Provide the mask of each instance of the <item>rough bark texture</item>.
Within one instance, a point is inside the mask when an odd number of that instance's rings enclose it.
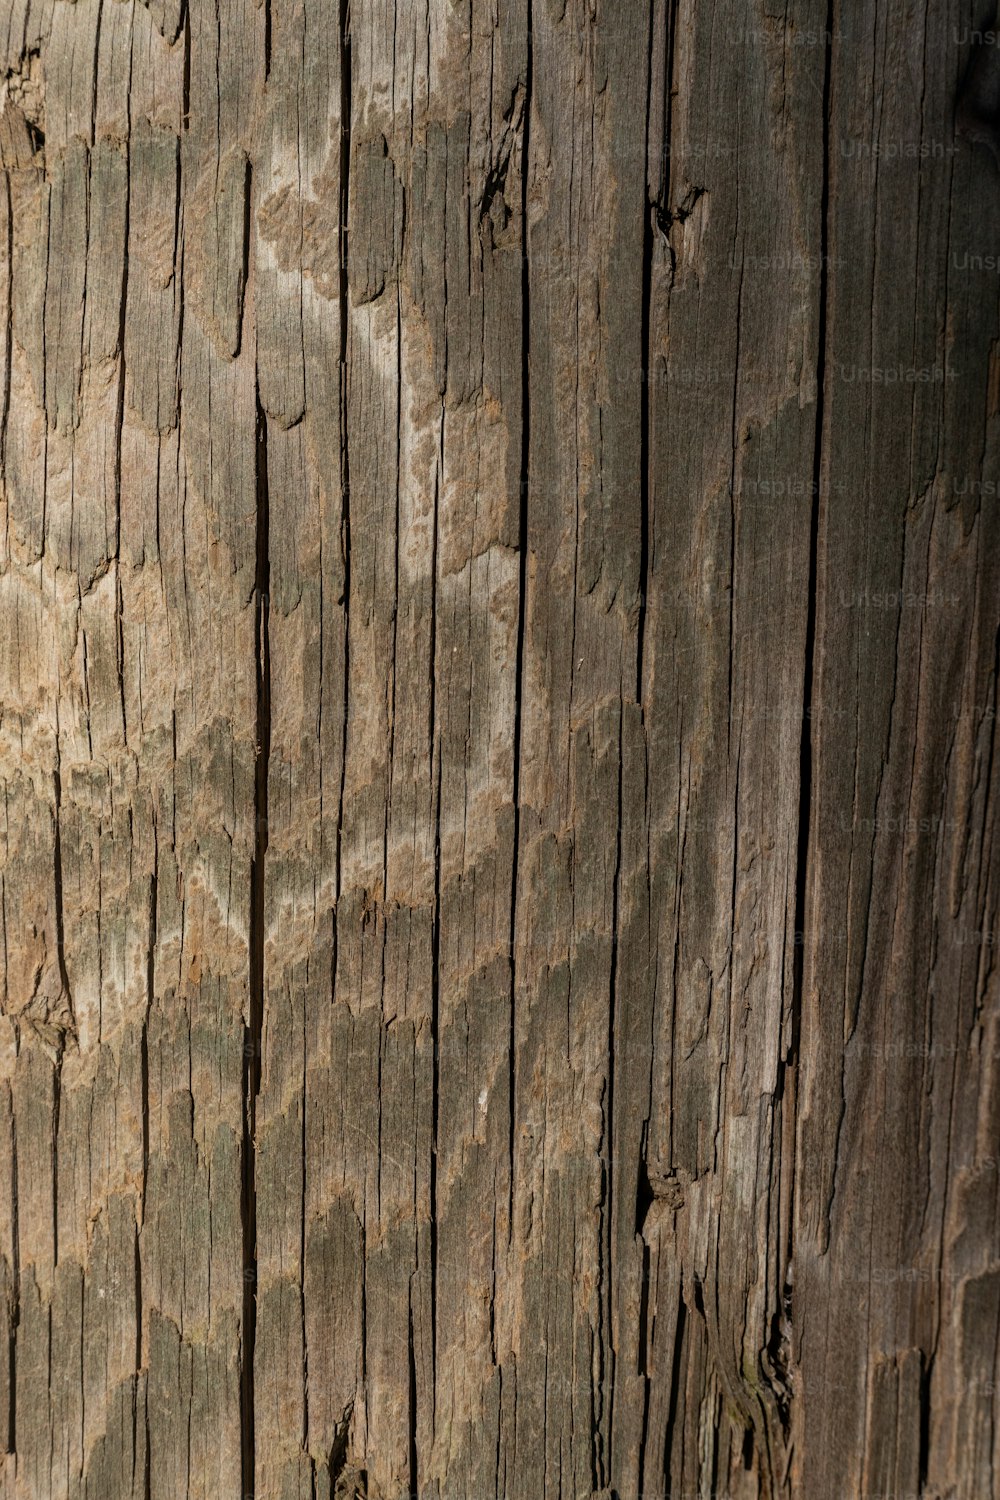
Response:
[[[0,952],[0,1484],[13,1500],[329,1500],[350,1497],[986,1500],[1000,1482],[1000,1130],[996,721],[1000,640],[1000,179],[990,157],[1000,52],[978,52],[965,142],[953,134],[954,103],[973,50],[968,3],[802,2],[793,18],[747,0],[60,0],[0,0]]]

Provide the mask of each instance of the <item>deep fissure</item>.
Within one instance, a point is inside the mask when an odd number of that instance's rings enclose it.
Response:
[[[532,104],[532,8],[528,0],[522,152],[521,157],[521,381],[519,499],[519,583],[515,675],[512,786],[513,818],[510,924],[509,1089],[509,1173],[508,1244],[513,1240],[513,1222],[517,1075],[516,1064],[516,925],[521,806],[520,785],[524,641],[525,637],[530,465],[530,269],[528,225],[528,178],[530,167],[530,115]]]
[[[256,1466],[254,1365],[257,1299],[256,1116],[260,1083],[265,981],[264,966],[265,871],[268,836],[268,780],[271,732],[270,711],[269,598],[270,581],[267,422],[258,391],[256,411],[256,468],[255,655],[256,695],[254,815],[254,839],[250,881],[251,891],[248,1017],[244,1030],[242,1192],[243,1256],[243,1334],[241,1356],[241,1446],[244,1495],[251,1496],[255,1493]]]

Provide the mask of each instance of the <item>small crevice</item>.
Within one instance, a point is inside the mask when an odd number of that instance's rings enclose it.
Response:
[[[248,156],[245,161],[243,183],[243,215],[241,261],[238,277],[236,294],[238,313],[236,323],[235,346],[231,355],[234,360],[238,358],[242,349],[246,307],[246,292],[249,284],[250,264],[252,249],[252,214],[253,168],[251,160]]]
[[[45,123],[46,88],[40,46],[34,45],[24,49],[16,66],[5,71],[0,80],[5,89],[5,100],[19,112],[26,128],[29,144],[37,167],[44,165],[43,158],[46,138]]]
[[[353,1399],[347,1403],[337,1425],[328,1461],[329,1492],[333,1500],[366,1500],[368,1488],[367,1483],[367,1470],[362,1466],[348,1460],[350,1427],[354,1404]]]
[[[665,237],[669,237],[671,230],[675,224],[683,225],[692,214],[696,204],[706,191],[703,185],[690,185],[680,203],[671,208],[664,199],[659,199],[652,206],[656,226]]]
[[[519,84],[504,115],[504,126],[497,151],[489,166],[479,201],[478,218],[481,225],[487,220],[492,222],[494,242],[511,221],[512,211],[506,195],[507,179],[514,146],[525,112],[525,89]],[[526,169],[526,155],[523,162]]]
[[[791,1389],[791,1284],[786,1280],[782,1290],[780,1310],[772,1315],[769,1338],[761,1361],[768,1385],[773,1394],[783,1435],[787,1443],[790,1429]]]
[[[354,1404],[352,1399],[346,1405],[337,1424],[328,1460],[328,1465],[331,1490],[335,1487],[346,1466],[350,1424]]]
[[[929,1461],[931,1407],[931,1381],[934,1363],[934,1354],[929,1357],[922,1357],[920,1377],[919,1400],[919,1449],[917,1494],[924,1494],[927,1486]]]
[[[26,119],[26,126],[32,153],[36,158],[43,156],[45,147],[45,133],[41,127]]]
[[[643,1153],[639,1159],[637,1181],[634,1230],[635,1235],[641,1235],[646,1218],[655,1196],[649,1175],[647,1164]]]
[[[190,129],[191,88],[192,32],[190,10],[190,0],[185,0],[182,29],[183,35],[182,103],[181,108],[181,129],[185,132]]]

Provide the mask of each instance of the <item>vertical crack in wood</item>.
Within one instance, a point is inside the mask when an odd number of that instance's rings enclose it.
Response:
[[[520,786],[524,653],[529,507],[530,441],[530,305],[529,238],[530,121],[533,77],[532,0],[526,0],[526,51],[521,184],[521,382],[519,500],[519,577],[518,618],[515,663],[512,794],[514,823],[512,849],[511,903],[509,931],[510,953],[509,1074],[509,1171],[508,1248],[513,1240],[514,1211],[516,1091],[517,1080],[516,1057],[516,931],[521,802]]]
[[[271,734],[269,625],[269,512],[267,423],[258,388],[256,399],[256,525],[255,620],[256,724],[255,759],[254,846],[251,868],[251,901],[248,1016],[244,1038],[242,1187],[243,1257],[243,1336],[241,1352],[241,1445],[244,1496],[254,1495],[256,1466],[254,1361],[255,1349],[257,1282],[256,1107],[260,1088],[264,997],[265,866],[268,837],[268,780]]]
[[[140,1069],[142,1174],[140,1204],[140,1219],[136,1233],[136,1385],[143,1367],[144,1317],[142,1294],[142,1271],[140,1233],[145,1224],[150,1153],[149,1059],[148,1038],[149,1021],[155,997],[155,955],[158,937],[158,833],[154,816],[153,829],[153,868],[150,885],[146,973],[146,998],[140,1038]],[[151,1485],[151,1463],[148,1400],[144,1399],[144,1497],[149,1500]]]
[[[53,1270],[58,1267],[59,1247],[58,1201],[59,1180],[58,1159],[58,1140],[61,1104],[62,1072],[66,1044],[67,1026],[75,1035],[75,1020],[65,960],[63,868],[60,824],[62,795],[59,742],[59,716],[57,707],[56,718],[56,760],[53,772],[53,846],[54,892],[57,962],[63,1002],[68,1014],[60,1017],[57,1024],[53,1079],[53,1110],[51,1152],[52,1168]]]
[[[651,1272],[651,1259],[649,1246],[643,1239],[642,1248],[640,1296],[638,1315],[638,1332],[637,1347],[639,1358],[639,1374],[643,1377],[642,1412],[639,1445],[637,1457],[637,1479],[638,1493],[642,1495],[644,1486],[646,1455],[648,1441],[651,1383],[648,1357],[649,1323],[649,1287]]]
[[[683,1474],[683,1445],[684,1425],[683,1414],[680,1409],[680,1392],[687,1313],[682,1276],[677,1293],[677,1315],[673,1343],[670,1377],[668,1410],[664,1433],[663,1466],[663,1477],[666,1495],[672,1495],[672,1476],[675,1471],[673,1456],[676,1435],[679,1431],[682,1443],[681,1463],[676,1466],[676,1472]]]
[[[410,1496],[419,1497],[418,1480],[417,1433],[417,1383],[415,1358],[412,1295],[412,1275],[409,1282],[408,1303],[408,1406],[409,1410],[408,1433],[408,1458],[409,1490]]]
[[[7,258],[6,301],[7,312],[4,339],[4,381],[0,422],[0,476],[6,485],[7,465],[7,438],[11,396],[11,378],[13,347],[14,249],[14,220],[10,173],[3,173],[6,202],[6,254]],[[5,532],[9,532],[9,504],[4,506],[5,522]],[[4,554],[9,557],[9,535],[5,535]]]
[[[131,205],[131,106],[132,66],[130,57],[129,63],[126,114],[128,129],[125,145],[125,192],[123,238],[124,249],[119,300],[118,343],[118,386],[115,419],[114,474],[115,518],[114,552],[115,574],[116,651],[123,744],[128,745],[124,651],[124,604],[121,579],[122,455],[127,370],[125,353],[128,298],[129,257],[128,253]],[[95,64],[95,120],[96,116],[96,68]]]
[[[7,283],[6,287],[7,311],[6,326],[3,331],[3,410],[0,414],[0,474],[7,474],[7,422],[10,416],[10,362],[13,352],[13,200],[10,194],[10,172],[3,172],[3,189],[6,196],[7,234],[6,252],[7,258]],[[3,552],[9,555],[10,545],[8,540]]]
[[[11,1133],[11,1234],[12,1256],[11,1278],[12,1284],[12,1299],[9,1314],[10,1323],[8,1337],[8,1385],[7,1452],[17,1454],[17,1336],[20,1319],[20,1279],[19,1224],[17,1121],[15,1110],[11,1107],[10,1115]]]
[[[651,0],[648,45],[647,134],[641,296],[641,350],[644,373],[644,387],[640,418],[641,507],[640,606],[637,635],[636,695],[643,727],[644,762],[643,803],[647,825],[646,897],[648,922],[650,891],[648,828],[649,790],[649,762],[643,687],[646,617],[650,564],[650,533],[653,522],[650,507],[651,464],[650,425],[653,397],[651,331],[651,313],[654,213],[648,201],[650,168],[649,149],[654,74],[655,0]],[[650,1043],[646,1092],[646,1114],[641,1127],[635,1201],[634,1233],[642,1246],[637,1341],[637,1372],[642,1378],[642,1409],[636,1468],[636,1481],[639,1495],[644,1491],[652,1382],[649,1360],[650,1247],[641,1235],[652,1197],[647,1164],[648,1142],[652,1094],[653,1047]],[[662,178],[665,154],[665,119],[660,120],[660,173]],[[665,76],[670,78],[669,35],[666,41]],[[655,1004],[655,977],[651,978],[651,1004]]]
[[[444,408],[442,399],[442,427],[437,470],[435,474],[431,572],[431,653],[429,723],[432,764],[431,773],[435,823],[434,848],[434,902],[431,933],[431,977],[432,1131],[429,1173],[430,1309],[431,1363],[431,1431],[435,1406],[437,1358],[437,1166],[440,1096],[440,948],[441,902],[441,754],[435,736],[437,706],[436,679],[438,656],[437,580],[439,530],[440,476],[443,470]],[[411,1420],[416,1431],[416,1387],[413,1383],[410,1394]],[[413,1493],[417,1494],[414,1470]]]
[[[341,542],[343,561],[343,594],[344,616],[343,707],[341,733],[341,767],[336,838],[335,901],[331,963],[331,997],[336,989],[338,950],[338,931],[342,876],[343,815],[346,778],[348,721],[350,697],[351,488],[348,425],[348,326],[349,302],[348,261],[348,226],[352,98],[351,73],[350,0],[340,0],[339,24],[340,46],[340,66],[339,219],[338,223],[339,379],[341,520]]]
[[[612,877],[611,960],[608,1037],[607,1109],[604,1123],[606,1158],[602,1169],[604,1174],[600,1255],[604,1262],[598,1272],[606,1288],[604,1314],[606,1318],[605,1336],[602,1341],[600,1373],[601,1407],[598,1420],[592,1425],[595,1460],[594,1489],[599,1490],[610,1485],[613,1471],[613,1439],[616,1356],[613,1332],[613,1299],[618,1267],[615,1262],[613,1229],[614,1177],[614,1097],[616,1058],[616,1031],[619,1007],[618,983],[620,950],[619,920],[621,908],[622,834],[624,805],[623,768],[624,742],[624,703],[620,698],[618,733],[617,818],[614,873]],[[606,1377],[607,1395],[603,1392]],[[606,1424],[602,1434],[601,1423]]]
[[[817,385],[806,638],[803,686],[804,711],[801,742],[798,847],[796,878],[795,951],[793,967],[792,1033],[789,1056],[797,1060],[803,1000],[807,938],[806,932],[813,759],[812,725],[814,716],[813,692],[817,615],[818,561],[827,369],[827,322],[829,298],[831,131],[832,62],[835,12],[834,0],[828,0],[822,107],[823,149],[820,206],[820,260],[816,379]],[[841,1067],[841,1113],[836,1132],[829,1199],[823,1211],[823,1252],[828,1247],[831,1210],[836,1179],[840,1132],[846,1105]],[[793,1234],[794,1212],[789,1221],[789,1235]],[[784,1068],[778,1078],[783,1082]]]
[[[936,1349],[928,1355],[921,1351],[921,1365],[919,1379],[919,1428],[918,1451],[918,1494],[925,1494],[927,1485],[930,1445],[932,1376],[936,1353]]]
[[[192,37],[190,7],[190,0],[183,0],[183,51],[182,84],[181,129],[186,132],[190,127]],[[178,332],[178,351],[182,347]]]
[[[300,1148],[300,1199],[298,1288],[303,1367],[302,1451],[309,1457],[311,1492],[315,1493],[315,1464],[310,1453],[309,1366],[308,1324],[306,1302],[306,1246],[307,1242],[306,1219],[308,1157],[307,1107],[308,1095],[308,1041],[307,1022],[304,1014],[302,1042],[302,1082]]]
[[[666,26],[664,69],[664,87],[662,133],[658,193],[650,208],[650,230],[654,224],[665,240],[670,258],[671,273],[667,285],[669,290],[672,285],[676,259],[669,232],[673,219],[670,203],[673,101],[679,90],[679,81],[675,75],[677,22],[680,0],[670,0]]]
[[[650,419],[652,398],[650,321],[655,210],[648,204],[650,167],[649,156],[653,84],[654,0],[650,0],[648,27],[644,191],[643,247],[641,277],[640,341],[642,365],[642,383],[640,417],[640,538],[639,605],[637,628],[636,701],[642,706],[646,619],[650,562]],[[661,140],[660,174],[662,179],[666,157],[665,143]]]

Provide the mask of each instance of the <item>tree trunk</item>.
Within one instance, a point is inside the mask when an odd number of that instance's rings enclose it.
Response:
[[[1000,1472],[1000,1140],[996,718],[1000,641],[1000,190],[990,153],[953,135],[954,100],[974,45],[958,0],[907,10],[802,0],[794,23],[750,0],[339,0],[0,0],[0,390],[0,898],[0,1473],[11,1500],[386,1500],[988,1498]],[[975,109],[987,112],[997,50],[981,53]]]

